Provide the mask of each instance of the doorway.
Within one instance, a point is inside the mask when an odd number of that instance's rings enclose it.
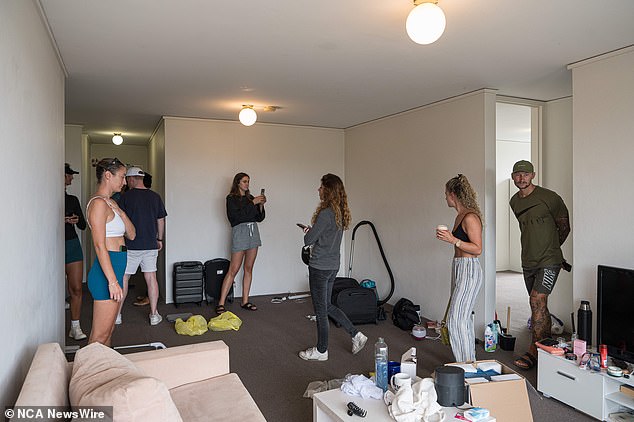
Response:
[[[518,338],[517,345],[530,341],[530,333],[527,327],[527,322],[531,315],[528,297],[522,275],[521,260],[520,233],[518,225],[509,205],[509,200],[518,191],[510,177],[513,164],[520,160],[528,160],[533,163],[538,175],[539,163],[540,125],[541,105],[509,101],[497,101],[496,106],[496,309],[498,317],[504,327],[509,326],[511,334]],[[507,315],[510,309],[510,323],[507,323]]]

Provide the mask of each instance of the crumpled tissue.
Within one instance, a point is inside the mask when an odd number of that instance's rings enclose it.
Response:
[[[341,390],[348,395],[357,396],[364,398],[383,399],[383,390],[375,385],[373,381],[363,375],[354,375],[348,374],[345,378],[343,383],[341,386]]]
[[[406,385],[402,386],[396,393],[388,406],[388,410],[391,417],[398,422],[440,422],[444,421],[446,416],[444,411],[441,406],[437,402],[437,395],[432,378],[425,378],[410,386]]]

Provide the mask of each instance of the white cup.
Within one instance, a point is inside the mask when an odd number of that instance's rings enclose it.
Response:
[[[436,229],[437,230],[444,231],[448,230],[448,227],[445,225],[438,225]]]
[[[401,387],[406,386],[411,386],[411,382],[412,382],[410,375],[406,373],[397,373],[393,375],[390,381],[390,384],[392,388],[393,388],[395,392],[399,390]]]

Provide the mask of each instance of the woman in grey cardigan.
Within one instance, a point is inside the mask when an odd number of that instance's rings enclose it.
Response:
[[[318,337],[317,346],[299,352],[299,357],[305,360],[324,361],[328,359],[328,348],[329,316],[344,328],[352,338],[352,353],[356,354],[363,348],[367,341],[367,337],[355,328],[343,311],[331,303],[332,288],[340,266],[340,248],[343,231],[349,228],[351,217],[347,202],[347,196],[342,181],[337,175],[327,174],[321,178],[321,185],[319,189],[320,202],[312,218],[312,227],[305,227],[304,245],[312,245],[312,251],[309,263],[309,283],[311,295],[317,322],[317,331]]]

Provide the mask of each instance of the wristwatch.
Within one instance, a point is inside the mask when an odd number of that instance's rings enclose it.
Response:
[[[461,240],[457,240],[457,242],[455,244],[456,247],[459,248],[460,248],[462,242]]]

